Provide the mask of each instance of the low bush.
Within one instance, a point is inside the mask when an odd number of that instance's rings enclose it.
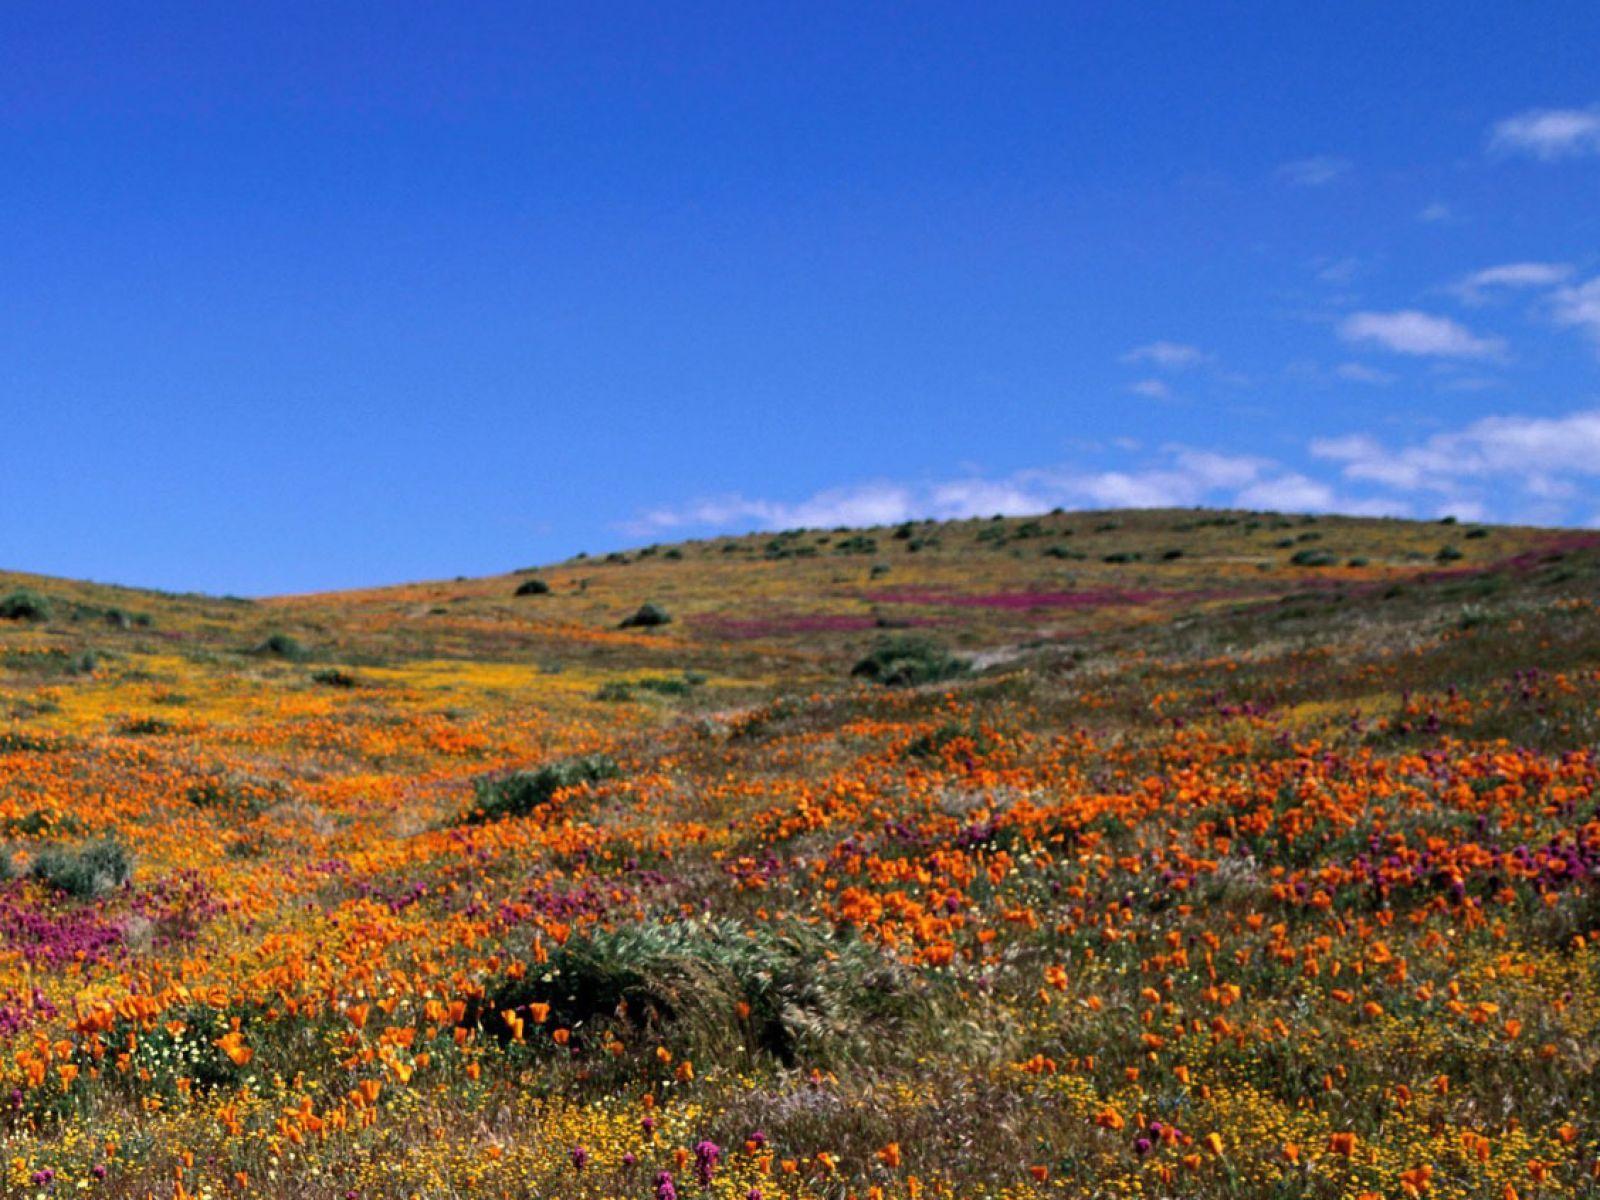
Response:
[[[464,818],[470,824],[526,815],[549,803],[558,792],[570,788],[620,777],[621,771],[617,763],[607,755],[594,754],[565,759],[534,769],[481,778],[475,782],[475,802]]]
[[[308,652],[304,645],[292,636],[281,632],[275,632],[266,637],[256,648],[255,653],[262,656],[275,657],[291,661],[301,661],[308,657]]]
[[[619,628],[625,629],[634,628],[651,628],[666,625],[672,621],[671,615],[659,605],[653,602],[646,602],[619,624]]]
[[[1338,560],[1336,556],[1325,551],[1305,549],[1297,552],[1289,558],[1292,565],[1304,567],[1323,567],[1337,565]]]
[[[123,846],[113,840],[101,840],[75,848],[50,846],[38,851],[33,860],[30,873],[36,879],[58,891],[77,898],[93,898],[107,893],[127,883],[132,873],[131,857]]]
[[[534,577],[523,581],[516,589],[514,595],[518,597],[550,594],[551,590],[550,584],[541,578]]]
[[[0,600],[0,619],[13,620],[44,621],[51,617],[51,605],[46,598],[34,592],[24,589],[13,592]]]
[[[917,1009],[909,971],[871,944],[793,922],[750,929],[734,922],[708,922],[632,925],[572,938],[551,953],[547,965],[505,982],[490,995],[482,1019],[492,1031],[503,1035],[497,1014],[535,1003],[548,1004],[550,1024],[575,1028],[618,1017],[688,1049],[726,1052],[752,1045],[788,1066],[837,1062],[856,1051],[895,1043],[894,1033]]]
[[[312,681],[320,685],[345,689],[352,689],[361,685],[360,678],[349,672],[336,668],[329,668],[313,672],[311,676]]]
[[[932,639],[920,635],[900,634],[880,639],[869,653],[852,668],[851,675],[886,686],[911,686],[955,677],[966,672],[969,666],[965,661],[951,654]]]

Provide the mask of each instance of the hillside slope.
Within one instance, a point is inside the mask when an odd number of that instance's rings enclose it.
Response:
[[[1599,538],[1578,532],[1268,514],[1152,510],[720,538],[465,580],[252,601],[160,594],[23,576],[0,579],[0,823],[15,878],[0,884],[0,1086],[8,1188],[25,1194],[354,1196],[841,1196],[1161,1194],[1267,1196],[1593,1194],[1600,1156],[1595,1072],[1600,1041]],[[876,651],[893,683],[885,687],[850,669]],[[646,603],[671,621],[622,627]]]

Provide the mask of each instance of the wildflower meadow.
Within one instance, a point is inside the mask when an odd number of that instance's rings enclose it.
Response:
[[[0,592],[0,1193],[20,1197],[761,1200],[1101,1197],[1522,1198],[1600,1195],[1600,536],[1532,528],[1165,509],[807,531],[662,545],[475,579],[249,601],[4,575]]]

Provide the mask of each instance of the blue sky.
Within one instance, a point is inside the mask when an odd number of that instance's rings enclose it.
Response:
[[[488,572],[600,549],[726,530],[1124,504],[1225,504],[1582,524],[1600,523],[1600,9],[1591,4],[1006,4],[178,4],[103,5],[9,0],[0,24],[0,566],[148,585],[254,594]]]

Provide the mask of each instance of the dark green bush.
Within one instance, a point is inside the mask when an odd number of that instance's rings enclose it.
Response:
[[[355,688],[361,685],[361,679],[353,674],[338,668],[328,668],[312,672],[311,677],[312,681],[325,686],[348,689]]]
[[[834,552],[838,554],[873,554],[877,552],[877,540],[869,535],[857,534],[841,539],[834,547]]]
[[[548,582],[540,578],[535,577],[523,581],[516,589],[514,595],[520,597],[524,596],[545,595],[551,593],[551,588]]]
[[[921,635],[899,634],[880,639],[868,655],[856,663],[851,672],[852,676],[866,679],[885,686],[909,686],[951,678],[965,673],[969,667],[965,661],[952,655],[935,641]]]
[[[1292,565],[1307,567],[1322,567],[1336,565],[1338,560],[1334,555],[1325,551],[1305,549],[1296,552],[1290,559]]]
[[[664,608],[653,602],[645,602],[635,612],[620,623],[619,628],[651,628],[665,625],[671,622],[672,617]]]
[[[1435,557],[1436,561],[1443,562],[1450,562],[1460,560],[1463,556],[1463,551],[1452,545],[1445,545],[1436,553]]]
[[[13,592],[0,601],[0,619],[13,620],[45,621],[51,617],[51,605],[45,597],[29,590],[24,589]]]
[[[481,778],[475,782],[475,804],[465,816],[469,824],[525,815],[547,804],[561,790],[620,777],[621,771],[617,763],[605,754],[594,754],[565,759],[534,769]]]
[[[546,965],[500,985],[488,998],[482,1018],[492,1032],[503,1034],[497,1014],[536,1002],[551,1006],[550,1024],[578,1028],[619,1017],[687,1049],[732,1052],[749,1044],[787,1064],[838,1061],[852,1052],[894,1041],[893,1032],[915,1013],[917,999],[909,971],[871,944],[795,922],[746,928],[733,922],[677,922],[651,925],[633,924],[570,939],[552,953]]]
[[[267,637],[257,647],[255,652],[260,655],[276,657],[291,661],[301,661],[308,657],[308,652],[305,646],[292,636],[281,632],[274,632]]]
[[[117,842],[108,839],[94,842],[75,848],[49,846],[39,851],[32,860],[31,873],[34,878],[59,891],[77,898],[91,898],[105,894],[127,883],[132,873],[132,862],[128,852]]]
[[[158,736],[173,732],[172,723],[158,717],[150,716],[128,718],[120,722],[116,727],[117,732],[127,736]]]
[[[636,692],[641,691],[667,696],[683,696],[707,682],[707,676],[701,672],[686,670],[679,676],[646,676],[628,680],[608,680],[597,690],[596,699],[604,701],[628,701],[633,699]]]

